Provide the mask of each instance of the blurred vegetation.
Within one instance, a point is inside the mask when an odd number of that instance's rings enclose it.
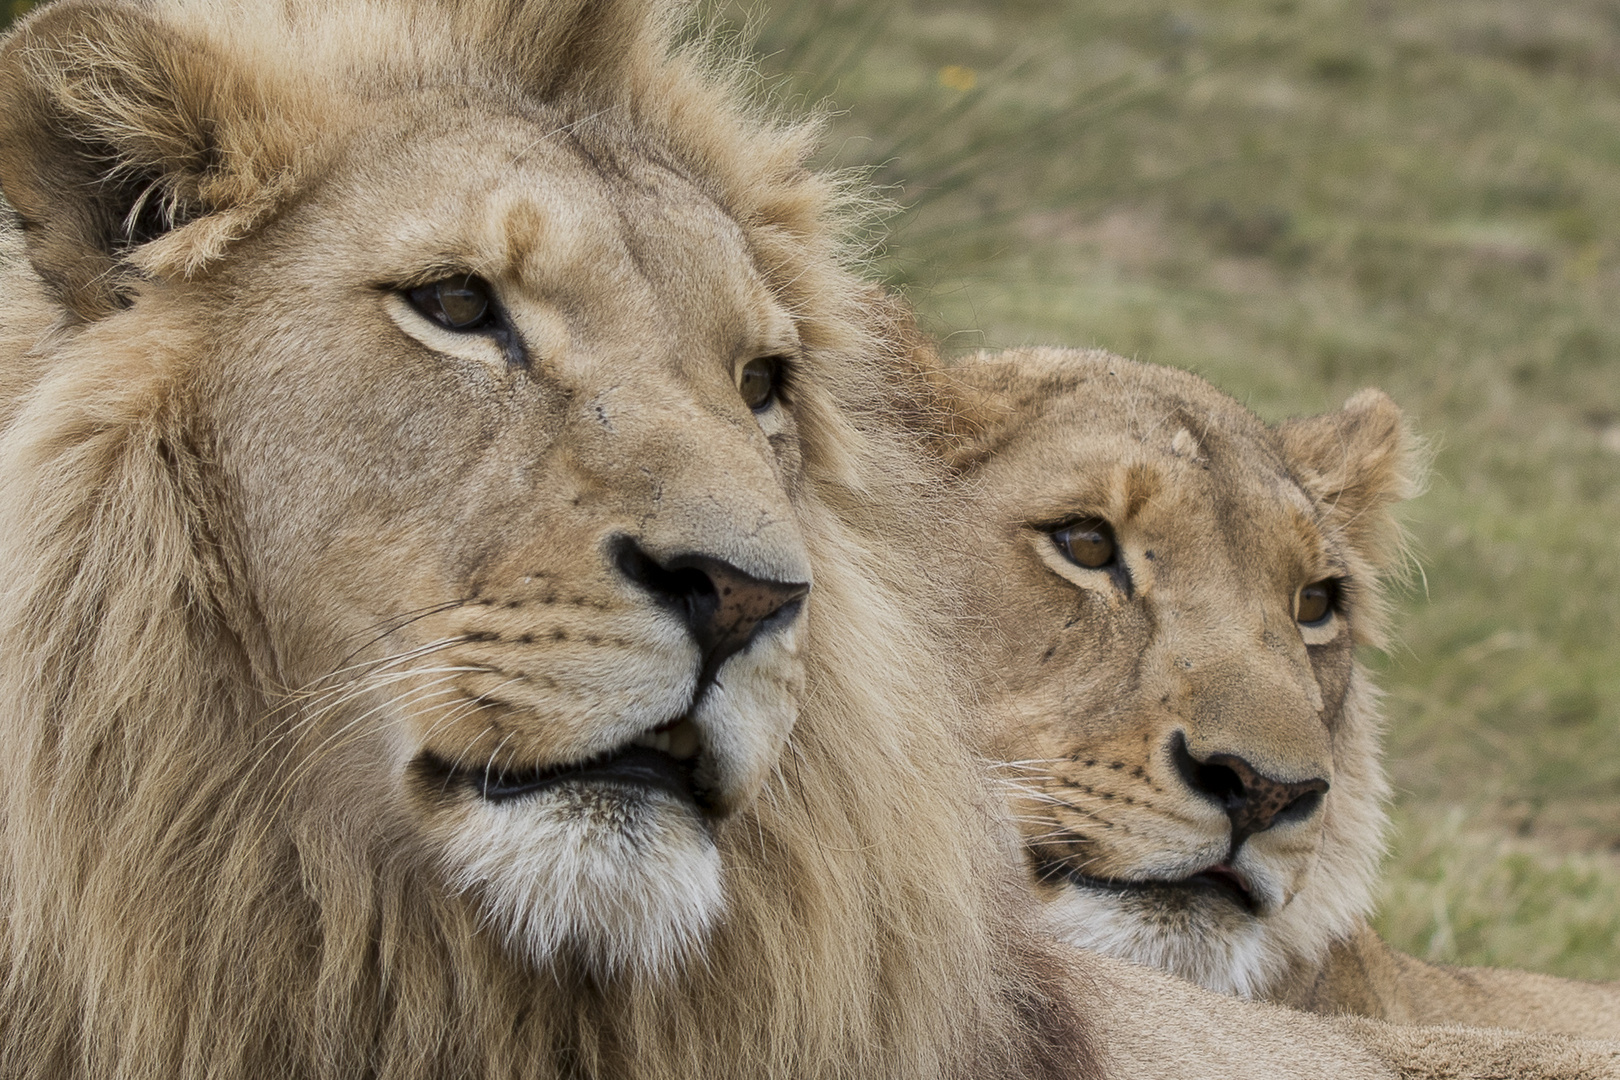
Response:
[[[1615,944],[1620,937],[1620,905],[1615,901],[1620,882],[1613,860],[1601,854],[1555,854],[1536,842],[1470,827],[1461,806],[1436,816],[1432,807],[1414,811],[1403,807],[1396,815],[1402,838],[1388,872],[1380,929],[1408,951],[1425,958],[1555,971],[1575,978],[1612,979],[1616,975]],[[1429,820],[1413,820],[1426,809]]]
[[[1620,303],[1620,9],[1608,0],[1076,0],[801,0],[758,24],[763,63],[789,98],[834,103],[828,160],[868,165],[904,207],[877,268],[906,291],[942,338],[962,349],[1043,341],[1094,346],[1198,370],[1270,418],[1332,409],[1364,384],[1388,388],[1437,449],[1430,490],[1408,510],[1421,572],[1402,598],[1399,642],[1388,656],[1369,656],[1388,692],[1390,765],[1400,794],[1382,929],[1402,948],[1439,960],[1526,966],[1575,976],[1620,978]]]
[[[4,28],[11,20],[21,15],[33,6],[33,0],[0,0],[0,28]]]
[[[759,16],[722,4],[718,11],[752,27],[780,93],[803,106],[832,101],[828,161],[866,167],[900,207],[875,270],[909,294],[932,328],[959,349],[1038,342],[1090,345],[1198,370],[1270,418],[1331,409],[1363,384],[1388,388],[1438,449],[1430,490],[1408,512],[1423,573],[1402,599],[1398,647],[1372,660],[1388,693],[1390,764],[1400,793],[1382,928],[1399,947],[1435,959],[1532,967],[1573,976],[1620,979],[1620,302],[1620,11],[1611,0],[888,0],[800,0]],[[30,5],[0,0],[0,22]]]

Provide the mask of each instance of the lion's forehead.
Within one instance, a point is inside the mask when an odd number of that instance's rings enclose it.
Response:
[[[517,283],[556,300],[576,318],[621,321],[639,314],[667,329],[671,321],[717,320],[726,334],[743,335],[739,322],[759,323],[754,336],[769,335],[789,319],[753,262],[746,230],[713,194],[660,150],[618,143],[605,133],[584,137],[560,115],[516,115],[477,102],[461,105],[461,124],[436,123],[417,132],[391,124],[355,139],[334,182],[339,198],[373,211],[360,249],[390,272],[410,274],[428,259],[460,263],[494,280]]]

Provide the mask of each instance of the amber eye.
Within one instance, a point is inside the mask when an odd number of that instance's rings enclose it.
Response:
[[[410,289],[407,294],[411,303],[422,315],[448,329],[459,332],[472,332],[485,328],[496,321],[493,291],[490,285],[479,277],[468,275],[450,278]]]
[[[1300,624],[1308,626],[1319,625],[1327,619],[1334,609],[1339,589],[1338,580],[1329,578],[1307,585],[1301,588],[1296,599],[1296,619]]]
[[[1066,557],[1077,565],[1087,568],[1098,569],[1108,566],[1116,560],[1117,546],[1113,530],[1108,523],[1098,518],[1088,518],[1062,526],[1052,533],[1053,540]]]
[[[781,376],[781,358],[773,356],[755,358],[743,366],[738,379],[738,389],[745,404],[752,410],[758,412],[765,410],[777,397]]]

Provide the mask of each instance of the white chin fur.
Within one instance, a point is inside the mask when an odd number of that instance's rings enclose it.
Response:
[[[493,930],[504,934],[510,949],[539,968],[564,955],[582,959],[600,979],[623,973],[652,977],[677,966],[698,949],[725,906],[721,859],[708,827],[696,809],[664,793],[631,791],[610,785],[564,785],[535,795],[497,804],[472,802],[455,829],[446,860],[453,888],[478,898]],[[717,809],[731,813],[750,802],[777,764],[796,719],[804,671],[797,655],[803,620],[761,638],[726,662],[691,715],[712,768]]]
[[[1262,921],[1233,910],[1222,911],[1223,902],[1189,898],[1193,902],[1170,911],[1157,907],[1148,897],[1063,885],[1061,895],[1045,906],[1051,929],[1062,940],[1077,947],[1164,970],[1215,991],[1246,997],[1260,997],[1288,963],[1287,953],[1271,943],[1272,934]]]
[[[662,793],[633,792],[613,786],[569,786],[505,803],[476,805],[458,830],[449,872],[454,887],[478,898],[493,929],[504,934],[509,948],[538,968],[564,955],[579,958],[602,980],[621,974],[654,977],[678,965],[701,944],[724,907],[721,860],[708,829],[694,809]]]

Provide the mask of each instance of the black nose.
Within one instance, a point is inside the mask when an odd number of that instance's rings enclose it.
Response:
[[[807,583],[773,581],[757,578],[722,560],[698,554],[683,554],[661,562],[650,556],[632,540],[623,541],[615,558],[619,569],[628,578],[680,613],[698,644],[703,657],[704,678],[708,678],[730,657],[747,646],[761,626],[791,620],[811,588]]]
[[[1281,781],[1263,774],[1242,758],[1232,754],[1216,753],[1202,759],[1195,758],[1188,749],[1183,733],[1177,732],[1172,741],[1171,752],[1182,778],[1190,788],[1220,804],[1226,811],[1232,825],[1232,848],[1234,852],[1248,837],[1279,824],[1306,818],[1318,808],[1329,785],[1325,779],[1315,778],[1299,781]]]

